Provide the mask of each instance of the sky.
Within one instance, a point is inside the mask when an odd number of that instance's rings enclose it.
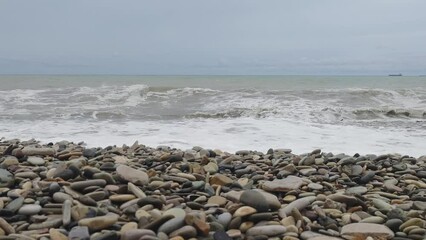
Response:
[[[193,74],[214,75],[373,75],[400,73],[407,75],[426,75],[426,0],[264,0],[157,0],[153,1],[139,0],[34,0],[30,1],[16,0],[0,0],[0,74],[68,74],[189,75]]]

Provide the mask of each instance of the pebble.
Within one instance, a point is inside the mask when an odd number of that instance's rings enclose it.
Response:
[[[89,230],[88,227],[83,226],[77,226],[72,228],[68,235],[68,238],[71,240],[89,240],[90,238]]]
[[[387,227],[386,226],[381,224],[367,223],[354,223],[343,226],[340,232],[341,235],[346,238],[349,237],[354,237],[356,236],[361,237],[365,237],[365,238],[369,236],[374,237],[378,239],[391,239],[394,237],[394,233]]]
[[[286,227],[278,225],[266,225],[264,226],[259,226],[253,227],[247,230],[246,234],[249,236],[264,235],[270,237],[280,235],[285,233],[286,231]]]
[[[310,183],[309,185],[308,183],[308,188],[314,190],[319,190],[323,189],[323,186],[320,184],[314,183]]]
[[[87,148],[83,145],[65,141],[51,144],[41,144],[34,141],[0,140],[0,237],[7,239],[15,238],[48,240],[83,239],[91,240],[198,239],[281,239],[337,240],[345,238],[374,239],[423,239],[425,235],[426,185],[424,181],[426,157],[414,158],[397,154],[375,155],[352,155],[325,153],[318,149],[306,154],[296,155],[289,150],[271,149],[266,153],[244,150],[235,154],[198,147],[185,151],[165,146],[153,148],[136,143],[131,146],[111,146],[103,148]]]
[[[243,192],[240,198],[240,202],[246,205],[254,208],[259,212],[264,212],[268,211],[270,207],[269,206],[268,202],[263,195],[259,192],[252,190],[247,190]]]
[[[107,228],[111,226],[118,221],[118,215],[112,214],[108,215],[96,217],[80,219],[78,223],[79,225],[80,226],[85,226],[89,228],[89,230],[94,231],[98,231]]]
[[[2,188],[7,187],[11,187],[14,183],[15,180],[13,175],[9,171],[0,168],[0,187]]]
[[[278,179],[271,181],[267,181],[263,183],[262,187],[265,191],[272,192],[286,192],[299,189],[303,184],[303,179],[293,176],[288,176],[287,178],[283,179]]]
[[[43,158],[34,156],[29,156],[27,160],[27,162],[31,164],[32,165],[38,166],[39,165],[43,165],[45,164],[45,160]]]
[[[312,196],[308,197],[301,198],[291,202],[291,203],[284,207],[279,210],[280,215],[281,214],[284,214],[285,216],[289,215],[294,208],[301,210],[305,208],[311,204],[312,202],[316,200],[316,197]]]
[[[116,169],[117,174],[120,178],[124,180],[132,183],[136,185],[140,185],[142,186],[148,184],[149,180],[148,174],[143,171],[141,171],[125,165],[119,165]]]
[[[249,206],[243,206],[239,208],[234,212],[233,217],[242,217],[250,215],[257,212],[257,210],[256,209]]]
[[[37,214],[41,211],[42,207],[40,205],[34,204],[25,204],[27,205],[23,205],[18,211],[18,214],[27,215],[33,215]]]

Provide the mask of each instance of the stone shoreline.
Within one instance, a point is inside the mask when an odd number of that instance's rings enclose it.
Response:
[[[288,149],[271,149],[266,153],[251,151],[241,151],[230,153],[196,147],[186,151],[163,146],[152,148],[136,143],[131,146],[96,148],[86,148],[82,145],[64,141],[59,143],[41,144],[36,141],[0,140],[0,239],[54,239],[132,240],[145,239],[298,239],[321,240],[354,239],[426,239],[426,156],[417,158],[392,154],[384,155],[349,156],[342,154],[323,153],[318,149],[306,154],[296,155]]]

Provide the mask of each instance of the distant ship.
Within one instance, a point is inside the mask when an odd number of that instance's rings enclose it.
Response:
[[[402,74],[400,73],[398,74],[389,74],[388,76],[396,77],[397,76],[402,76]]]

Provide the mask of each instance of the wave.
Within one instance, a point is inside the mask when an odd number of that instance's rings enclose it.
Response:
[[[361,120],[365,119],[369,120],[370,119],[391,118],[399,118],[406,119],[410,118],[417,119],[426,119],[426,111],[414,109],[358,109],[351,112],[356,116],[356,118]]]
[[[394,90],[353,88],[342,89],[290,90],[276,90],[272,89],[262,90],[245,87],[238,89],[219,90],[208,88],[176,87],[164,86],[150,86],[143,84],[131,85],[104,85],[97,87],[78,87],[50,88],[42,90],[29,90],[21,89],[9,91],[0,91],[0,109],[2,113],[0,119],[89,119],[98,121],[109,120],[142,120],[205,119],[252,118],[256,119],[271,118],[325,124],[349,124],[362,125],[369,121],[376,121],[378,125],[385,122],[400,121],[423,121],[426,117],[426,89],[420,88]]]

